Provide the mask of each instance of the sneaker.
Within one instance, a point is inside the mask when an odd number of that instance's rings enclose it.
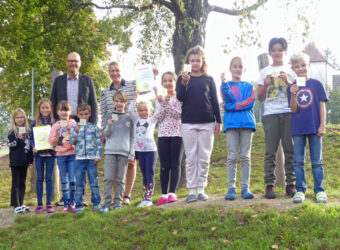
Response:
[[[241,190],[241,192],[242,198],[246,199],[250,199],[254,198],[254,194],[247,188],[245,188]]]
[[[276,197],[276,195],[274,190],[274,186],[272,185],[268,185],[266,188],[266,192],[265,197],[268,199],[275,199]]]
[[[305,194],[302,192],[296,192],[293,198],[293,202],[296,203],[303,203],[305,199]]]
[[[35,210],[35,213],[38,214],[43,213],[44,209],[43,211],[43,206],[42,205],[38,205]]]
[[[48,204],[46,207],[47,213],[54,213],[55,211],[52,204]]]
[[[80,213],[84,211],[84,208],[82,207],[77,208],[75,210],[75,214],[76,214]]]
[[[295,185],[291,184],[292,185],[287,185],[286,188],[286,195],[289,196],[293,197],[297,191]]]
[[[96,204],[98,205],[93,205],[93,212],[96,212],[100,210],[101,206],[100,204]]]
[[[62,197],[60,200],[55,203],[56,206],[64,206],[64,202]]]
[[[156,204],[158,206],[159,206],[168,202],[168,199],[164,197],[161,197]]]
[[[186,202],[189,203],[197,201],[196,195],[192,194],[190,195],[188,195],[186,199]]]
[[[318,192],[316,195],[316,202],[319,203],[327,203],[328,201],[326,193],[321,191],[322,192]]]
[[[122,206],[120,205],[116,205],[115,207],[114,205],[114,210],[118,210],[122,208]]]
[[[178,200],[176,195],[175,194],[173,195],[169,194],[171,195],[168,195],[168,197],[167,202],[170,203],[174,202]]]
[[[110,206],[108,206],[104,205],[99,211],[99,213],[106,213],[110,211],[111,210]]]
[[[71,207],[67,206],[63,208],[62,211],[64,213],[68,212],[70,209],[70,208]]]
[[[197,197],[198,200],[203,201],[204,201],[208,200],[208,195],[204,193],[199,193]]]
[[[125,196],[124,195],[122,204],[126,206],[129,206],[130,204],[131,197],[129,196]]]
[[[84,207],[88,207],[88,204],[84,199],[82,203]]]
[[[144,204],[144,207],[149,207],[153,206],[153,202],[149,200],[146,200]]]
[[[22,214],[23,212],[22,206],[18,207],[15,207],[13,211],[15,215]]]
[[[145,207],[145,205],[144,205],[146,201],[147,200],[142,200],[144,201],[141,201],[137,207]]]
[[[70,205],[69,210],[73,211],[71,212],[74,213],[76,212],[76,207],[73,203],[73,205]]]
[[[224,200],[235,200],[236,196],[236,192],[235,188],[230,188],[224,198],[226,199]]]
[[[30,212],[30,208],[24,205],[22,205],[22,209],[23,213],[29,213]]]

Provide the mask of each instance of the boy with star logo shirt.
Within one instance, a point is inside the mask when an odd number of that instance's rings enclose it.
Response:
[[[314,192],[318,203],[323,202],[327,202],[327,196],[322,185],[324,176],[324,167],[322,161],[322,136],[325,135],[326,113],[325,103],[328,99],[322,83],[315,79],[308,78],[307,73],[307,68],[309,64],[308,56],[303,54],[296,54],[291,57],[292,70],[296,73],[297,77],[296,81],[290,85],[287,91],[288,101],[290,107],[293,113],[291,125],[291,129],[294,145],[294,169],[296,177],[296,186],[297,192],[293,198],[293,203],[302,203],[305,198],[306,187],[305,168],[305,156],[306,140],[308,137],[310,155],[314,180]]]

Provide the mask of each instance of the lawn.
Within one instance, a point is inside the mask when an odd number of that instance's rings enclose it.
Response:
[[[167,209],[140,209],[135,207],[141,199],[141,175],[138,169],[137,179],[133,192],[133,201],[131,206],[118,211],[112,211],[107,214],[93,214],[89,208],[80,215],[56,213],[49,216],[42,215],[36,216],[18,216],[13,226],[0,230],[0,248],[25,248],[36,249],[57,248],[71,248],[106,249],[110,248],[129,249],[181,249],[185,248],[198,249],[226,248],[237,249],[266,249],[270,248],[291,249],[301,248],[306,249],[334,249],[340,247],[340,206],[334,205],[318,204],[311,202],[287,211],[266,210],[259,207],[250,207],[246,209],[235,208],[227,211],[220,205],[213,205],[206,209],[181,208]],[[338,163],[340,159],[340,136],[334,133],[329,133],[324,137],[323,152],[325,168],[325,187],[331,204],[340,198],[339,188],[340,184]],[[218,135],[216,139],[213,153],[207,193],[222,196],[226,193],[226,170],[225,165],[226,157],[225,140],[224,135]],[[258,123],[258,129],[253,138],[252,159],[251,190],[257,195],[262,196],[265,186],[263,182],[264,137],[262,127]],[[10,171],[0,171],[0,207],[7,207],[9,202]],[[313,198],[312,189],[313,183],[309,159],[307,165],[308,198]],[[159,176],[159,165],[157,165],[156,186],[154,202],[160,197]],[[35,194],[28,192],[26,197],[26,203],[32,207],[36,205]],[[180,197],[186,197],[187,189],[181,188],[177,191]],[[99,167],[100,182],[102,186],[103,162]],[[277,188],[278,196],[284,197],[284,188]],[[28,180],[28,191],[30,185]]]

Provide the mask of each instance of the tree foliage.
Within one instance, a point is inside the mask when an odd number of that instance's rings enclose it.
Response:
[[[329,100],[326,104],[327,108],[327,122],[330,123],[335,124],[339,124],[340,122],[340,89],[338,88],[329,92]]]
[[[0,41],[0,79],[1,83],[0,94],[0,101],[12,109],[20,106],[28,111],[30,106],[31,86],[31,69],[34,68],[35,96],[35,103],[43,97],[49,97],[51,72],[56,69],[66,72],[65,60],[68,53],[72,51],[78,52],[82,58],[81,72],[88,74],[94,78],[98,92],[100,86],[107,85],[107,73],[102,70],[102,62],[106,60],[108,55],[106,48],[107,44],[123,44],[130,47],[129,38],[131,34],[128,28],[131,23],[131,18],[117,18],[113,21],[106,19],[98,21],[92,9],[80,5],[81,1],[75,0],[66,0],[22,1],[2,0],[0,4]],[[116,33],[112,32],[113,28],[125,31]]]

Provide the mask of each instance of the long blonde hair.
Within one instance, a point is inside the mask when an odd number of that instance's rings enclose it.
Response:
[[[53,110],[52,102],[48,99],[46,98],[44,98],[40,100],[37,105],[36,116],[36,126],[39,126],[43,123],[41,122],[43,117],[41,116],[40,109],[41,105],[46,102],[47,103],[49,104],[51,108],[51,112],[49,116],[50,120],[52,124],[54,123]]]
[[[18,128],[15,123],[15,117],[20,113],[22,113],[24,115],[25,121],[24,126],[26,129],[26,133],[27,135],[30,131],[30,125],[28,123],[27,117],[25,111],[23,109],[19,108],[15,109],[12,115],[11,120],[10,132],[14,131],[16,135],[17,133],[17,128]]]

